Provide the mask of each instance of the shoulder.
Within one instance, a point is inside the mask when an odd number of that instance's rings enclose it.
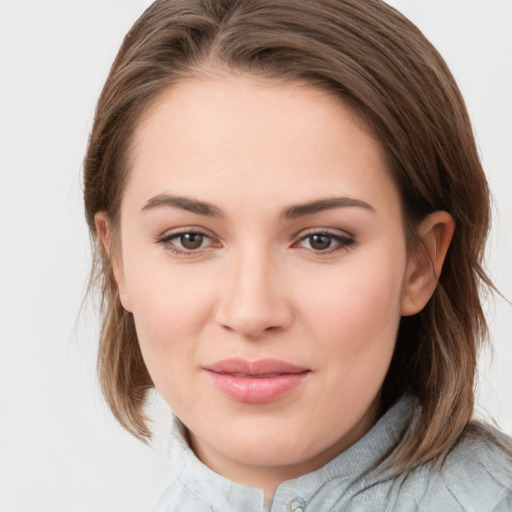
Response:
[[[485,471],[489,473],[489,477],[495,478],[509,485],[511,484],[510,477],[512,473],[512,439],[504,434],[489,426],[478,424],[471,424],[459,441],[443,462],[440,468],[450,474],[454,471],[459,472]]]
[[[435,511],[464,512],[512,512],[512,440],[491,427],[474,424],[469,426],[459,441],[441,461],[431,464],[423,464],[408,472],[383,478],[378,476],[376,480],[369,479],[355,501],[366,502],[371,498],[373,507],[365,508],[355,506],[354,510],[370,510],[392,512],[431,512]]]
[[[419,510],[459,510],[463,512],[512,512],[512,443],[511,439],[490,427],[475,424],[470,426],[457,444],[441,463],[429,469],[427,483],[424,489],[424,497],[422,503],[431,505],[422,506]]]

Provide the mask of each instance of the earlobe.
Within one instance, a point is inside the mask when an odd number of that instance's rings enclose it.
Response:
[[[119,248],[114,247],[111,222],[105,212],[97,212],[94,217],[96,232],[106,257],[110,260],[111,267],[118,290],[119,297],[122,305],[126,311],[131,312],[131,306],[126,287],[123,266]]]
[[[455,223],[451,215],[444,211],[436,211],[426,217],[418,227],[418,233],[422,243],[409,257],[402,296],[401,315],[406,316],[416,314],[424,308],[436,288],[445,258],[452,239],[455,227]]]

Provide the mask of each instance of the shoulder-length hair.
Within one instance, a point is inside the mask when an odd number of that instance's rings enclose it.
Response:
[[[97,250],[92,277],[100,283],[103,299],[103,319],[98,360],[99,373],[104,395],[117,420],[142,441],[151,435],[143,409],[147,393],[153,385],[142,358],[132,315],[121,307],[108,255],[96,241],[94,217],[97,212],[106,212],[115,231],[118,227],[120,204],[129,169],[130,144],[135,130],[143,114],[175,83],[217,69],[306,84],[326,90],[357,111],[384,149],[401,196],[409,251],[418,247],[415,225],[427,215],[440,209],[449,212],[457,225],[439,283],[430,301],[419,314],[401,319],[394,357],[383,385],[383,411],[406,391],[416,396],[421,409],[411,435],[404,438],[393,456],[394,466],[410,469],[421,463],[435,461],[455,444],[468,425],[474,409],[474,382],[478,351],[488,332],[478,291],[482,284],[492,286],[481,265],[489,224],[489,192],[463,98],[444,60],[414,24],[381,0],[157,0],[146,10],[126,36],[100,96],[84,165],[86,215]]]

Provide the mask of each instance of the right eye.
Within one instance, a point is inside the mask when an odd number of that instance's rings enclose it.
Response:
[[[212,239],[204,233],[195,231],[185,231],[182,232],[165,235],[157,239],[157,243],[162,244],[167,249],[177,254],[184,255],[192,254],[192,253],[197,252],[212,245]]]

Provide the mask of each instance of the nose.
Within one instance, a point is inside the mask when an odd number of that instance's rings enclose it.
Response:
[[[290,302],[287,296],[287,289],[280,264],[263,251],[247,251],[251,254],[240,255],[230,262],[229,269],[223,283],[223,294],[216,311],[216,322],[225,329],[235,332],[248,339],[257,339],[271,332],[279,332],[287,329],[293,321],[293,314]]]

